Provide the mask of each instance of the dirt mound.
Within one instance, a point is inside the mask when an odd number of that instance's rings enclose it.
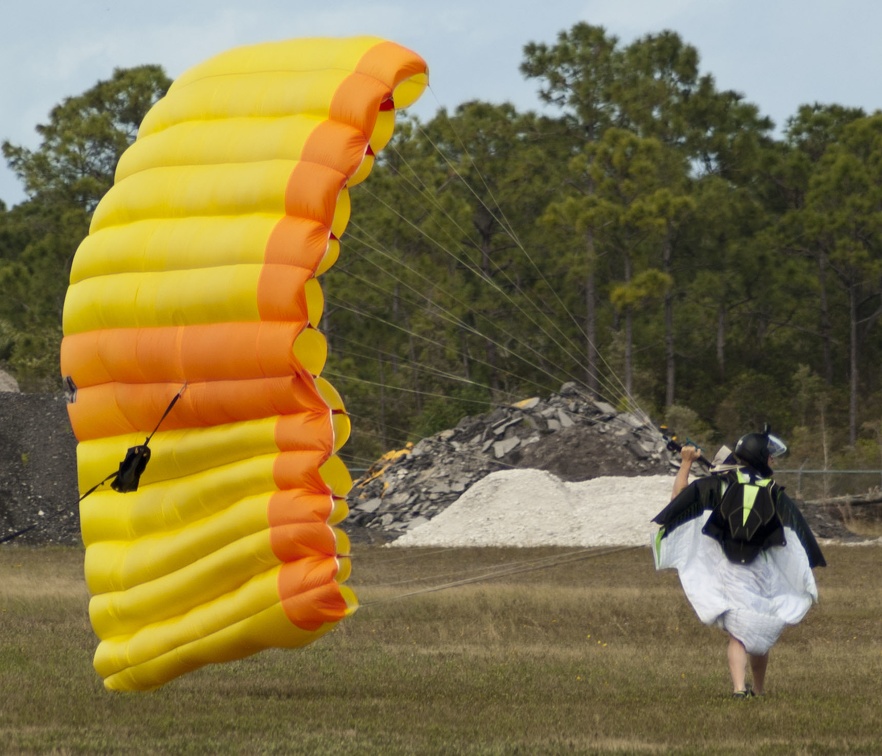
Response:
[[[564,481],[577,482],[601,477],[618,476],[628,477],[667,473],[671,468],[669,455],[663,455],[661,447],[651,452],[643,452],[636,443],[632,445],[639,451],[627,448],[628,442],[601,430],[597,425],[580,425],[563,429],[544,438],[542,442],[526,447],[515,464],[519,468],[529,468],[548,471]]]

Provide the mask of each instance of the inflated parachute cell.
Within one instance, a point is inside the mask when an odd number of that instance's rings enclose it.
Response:
[[[68,414],[78,441],[79,486],[84,493],[116,469],[127,448],[143,443],[176,394],[185,389],[149,444],[153,455],[136,491],[121,494],[104,485],[80,501],[91,622],[100,641],[93,663],[109,689],[149,690],[204,664],[238,659],[268,647],[298,647],[313,641],[356,608],[356,596],[343,584],[349,572],[348,542],[336,525],[345,517],[350,477],[336,453],[349,435],[349,423],[339,395],[321,375],[327,347],[318,327],[324,301],[316,277],[333,265],[349,215],[348,188],[368,176],[374,156],[391,138],[396,109],[414,103],[427,84],[426,62],[409,50],[378,38],[288,40],[235,49],[202,63],[180,77],[144,118],[137,140],[120,159],[114,186],[96,208],[89,235],[76,252],[64,312],[61,370],[73,392]]]

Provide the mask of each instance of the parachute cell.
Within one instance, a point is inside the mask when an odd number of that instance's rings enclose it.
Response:
[[[335,262],[350,213],[348,188],[367,177],[376,154],[392,136],[395,109],[414,103],[428,83],[425,61],[407,49],[378,38],[290,40],[239,48],[214,57],[183,74],[145,117],[136,140],[119,161],[114,185],[95,210],[89,234],[75,254],[65,305],[61,365],[66,385],[74,389],[68,413],[76,436],[80,491],[87,492],[116,467],[125,449],[151,440],[152,456],[136,491],[121,494],[102,485],[80,503],[91,623],[100,642],[93,662],[108,689],[149,690],[204,664],[234,660],[270,647],[298,647],[312,642],[357,608],[356,596],[343,584],[349,574],[348,539],[336,526],[345,518],[350,476],[336,453],[349,435],[349,421],[339,395],[321,375],[328,348],[318,328],[324,301],[316,278]],[[183,385],[185,389],[154,435],[149,436]]]

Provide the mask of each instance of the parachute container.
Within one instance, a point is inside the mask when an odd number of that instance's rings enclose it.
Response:
[[[238,659],[270,647],[299,647],[312,642],[357,608],[356,596],[343,584],[349,573],[349,542],[336,526],[345,518],[350,476],[336,453],[349,436],[349,420],[337,391],[321,376],[327,350],[319,325],[323,303],[318,277],[334,264],[350,212],[348,189],[368,176],[374,157],[392,137],[395,110],[415,102],[428,82],[425,62],[411,51],[379,38],[289,40],[233,49],[186,71],[145,117],[136,140],[120,159],[114,185],[95,210],[89,234],[77,249],[65,303],[61,369],[72,398],[68,414],[76,437],[80,492],[86,492],[116,468],[128,448],[142,443],[183,385],[186,389],[151,441],[152,456],[137,491],[122,494],[103,486],[80,501],[91,622],[99,641],[93,664],[109,690],[147,690],[206,664]]]

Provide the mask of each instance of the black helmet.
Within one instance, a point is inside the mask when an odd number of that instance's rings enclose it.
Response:
[[[770,430],[767,425],[764,433],[751,433],[744,436],[737,442],[734,453],[739,460],[752,467],[758,472],[766,476],[772,476],[772,471],[768,463],[770,457],[778,457],[786,453],[787,447],[778,437],[771,435]]]
[[[768,466],[769,453],[768,446],[768,439],[765,434],[757,433],[751,433],[741,437],[738,441],[735,448],[734,453],[741,461],[752,466],[762,473]]]

